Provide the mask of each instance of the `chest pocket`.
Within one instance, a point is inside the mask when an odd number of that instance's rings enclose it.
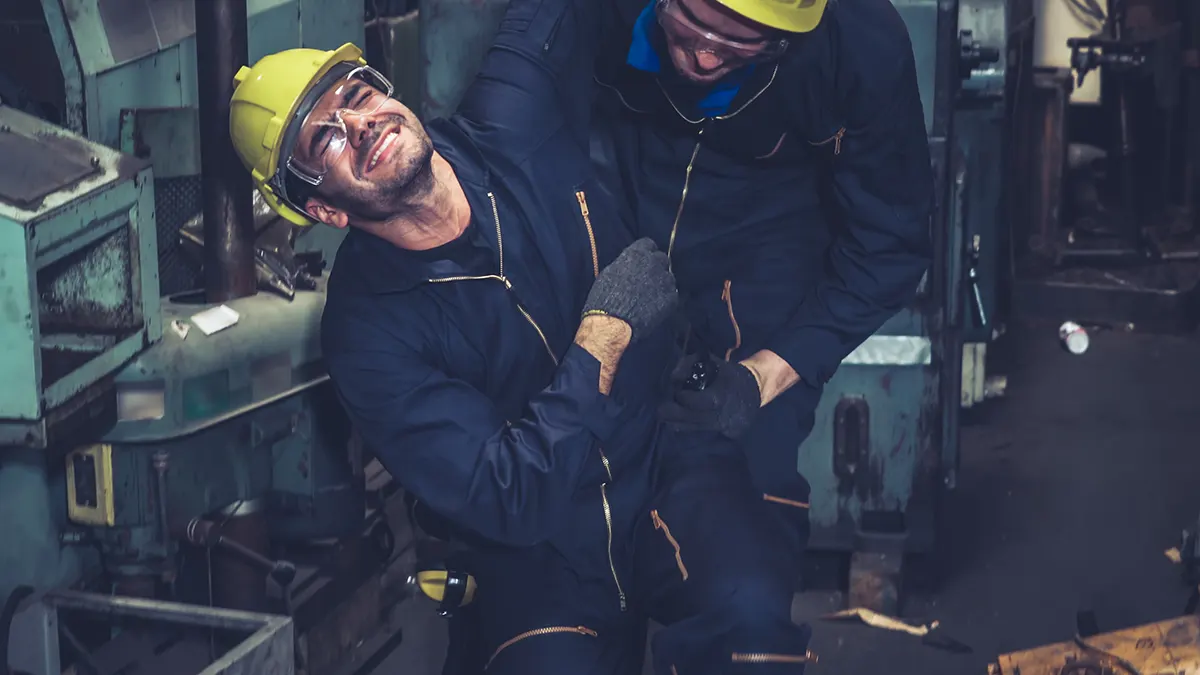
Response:
[[[431,326],[433,333],[430,343],[438,345],[437,361],[448,375],[461,380],[490,397],[507,419],[519,418],[523,402],[542,388],[557,366],[542,350],[539,331],[515,306],[515,298],[500,281],[478,280],[440,284],[431,289],[439,308],[439,321]]]
[[[845,126],[839,126],[827,133],[815,135],[816,140],[811,140],[807,143],[816,150],[818,156],[824,158],[831,158],[839,156],[842,152],[847,131]]]

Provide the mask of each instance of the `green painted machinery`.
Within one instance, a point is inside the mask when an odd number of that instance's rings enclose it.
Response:
[[[153,175],[148,163],[126,156],[8,107],[0,107],[0,274],[0,338],[5,346],[0,364],[0,446],[44,449],[65,436],[54,432],[90,424],[105,424],[105,401],[115,372],[161,336],[152,190]]]
[[[342,238],[333,228],[296,229],[257,210],[254,224],[260,292],[219,303],[206,302],[199,260],[185,255],[202,244],[202,152],[196,23],[196,0],[12,0],[0,6],[0,37],[19,36],[21,40],[0,40],[0,99],[41,119],[0,108],[3,114],[48,135],[42,153],[49,162],[85,175],[72,191],[46,196],[43,209],[12,215],[0,194],[1,293],[0,331],[12,346],[0,359],[0,374],[13,384],[0,395],[0,446],[32,441],[45,455],[0,455],[0,484],[37,488],[0,491],[0,515],[23,513],[23,522],[0,527],[0,537],[15,545],[0,555],[0,598],[18,582],[49,588],[104,570],[116,591],[143,594],[175,586],[181,575],[178,552],[196,518],[214,518],[230,527],[227,536],[264,555],[276,543],[327,541],[361,534],[367,522],[362,465],[352,451],[350,426],[332,393],[321,359],[318,329],[325,298],[323,273]],[[296,45],[329,50],[347,42],[364,43],[363,3],[340,0],[246,0],[249,61]],[[45,432],[38,415],[102,382],[104,406],[76,406],[96,421],[68,438]],[[118,324],[61,336],[45,327],[56,321],[90,313],[118,318]],[[236,323],[209,336],[192,317],[213,308],[238,317]],[[230,607],[247,586],[244,572],[219,575],[234,580],[224,591]],[[99,271],[117,269],[123,260],[130,268],[116,281],[102,283]],[[259,570],[249,583],[257,595],[266,576]],[[36,310],[40,294],[47,316],[39,327]],[[63,273],[52,265],[69,257],[73,266]],[[57,565],[36,563],[39,558],[69,559]],[[99,354],[81,366],[75,354]],[[0,153],[6,149],[6,131],[0,128]],[[96,254],[67,255],[93,246]]]
[[[134,356],[160,339],[162,329],[154,231],[153,172],[147,162],[120,153],[12,108],[0,104],[0,243],[0,332],[5,348],[0,354],[0,554],[0,596],[20,582],[45,587],[73,581],[83,568],[84,556],[61,545],[60,534],[65,515],[64,484],[59,447],[89,438],[111,425],[115,414],[114,377]]]
[[[200,272],[182,254],[177,233],[185,221],[201,210],[200,148],[194,0],[8,0],[0,5],[0,29],[19,39],[0,41],[0,98],[16,97],[50,120],[100,143],[151,159],[154,165],[161,282],[164,295],[199,287]],[[346,42],[364,43],[363,2],[335,0],[247,0],[248,53],[251,63],[267,53],[298,46],[331,50]],[[319,250],[330,255],[341,239],[334,231],[317,231],[301,239],[301,250]]]

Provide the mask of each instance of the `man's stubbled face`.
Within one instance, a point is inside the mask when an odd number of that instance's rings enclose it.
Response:
[[[385,220],[399,212],[432,187],[431,159],[433,154],[432,142],[413,112],[398,101],[366,83],[353,78],[339,82],[322,96],[309,114],[293,149],[292,161],[306,171],[323,172],[324,177],[317,192],[330,207],[346,212],[350,217],[376,221]],[[345,146],[338,152],[343,137]]]

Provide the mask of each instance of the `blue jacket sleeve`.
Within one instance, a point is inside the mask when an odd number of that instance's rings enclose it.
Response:
[[[831,159],[832,193],[840,219],[833,222],[838,231],[826,257],[823,277],[804,297],[797,311],[771,343],[769,348],[788,362],[804,382],[816,385],[829,381],[843,359],[883,325],[885,321],[915,298],[918,286],[931,261],[931,216],[934,194],[934,180],[914,61],[908,40],[902,40],[907,55],[855,64],[862,56],[843,55],[844,66],[854,74],[848,94],[842,97],[847,125]]]
[[[511,0],[491,48],[485,57],[480,71],[465,93],[456,113],[458,118],[474,127],[475,137],[484,143],[504,148],[514,162],[519,162],[555,134],[565,129],[586,152],[591,106],[594,64],[603,4],[597,0]]]
[[[421,356],[392,341],[386,349],[358,349],[329,357],[331,379],[365,445],[405,489],[455,525],[500,544],[523,546],[546,540],[560,528],[578,486],[587,481],[601,482],[604,470],[595,447],[613,434],[621,406],[598,391],[600,363],[582,348],[572,345],[548,386],[530,400],[521,419],[506,420],[482,393],[430,366]]]

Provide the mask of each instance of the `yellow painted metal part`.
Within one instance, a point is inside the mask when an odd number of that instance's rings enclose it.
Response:
[[[107,444],[97,444],[79,448],[68,453],[65,460],[66,464],[68,503],[68,517],[73,522],[85,525],[113,527],[115,523],[112,454],[112,446]],[[77,481],[85,479],[76,473],[89,465],[94,474],[88,478],[95,486],[95,502],[81,502],[80,491]]]
[[[1094,636],[1086,639],[1087,649],[1073,641],[1068,641],[1003,655],[988,668],[989,675],[1061,675],[1074,673],[1109,672],[1128,675],[1128,665],[1143,675],[1200,675],[1200,617],[1190,616]],[[1097,664],[1101,668],[1096,670],[1080,669],[1085,664]],[[1113,664],[1113,657],[1125,663]]]
[[[417,585],[423,594],[438,603],[443,600],[447,576],[447,572],[443,570],[427,570],[416,573]],[[473,599],[476,589],[476,583],[473,576],[467,576],[467,588],[462,600],[459,605],[464,606],[469,604]]]

